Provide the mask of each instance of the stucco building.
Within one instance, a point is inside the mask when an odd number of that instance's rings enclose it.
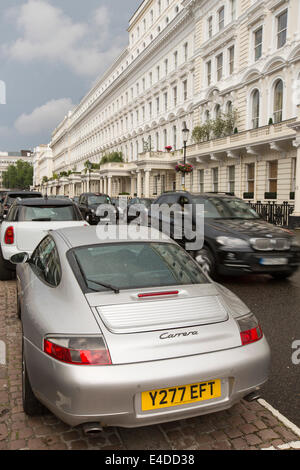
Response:
[[[130,20],[128,29],[129,45],[79,104],[70,112],[54,131],[50,145],[53,153],[53,173],[70,172],[69,176],[47,183],[51,192],[77,194],[87,189],[104,191],[114,196],[124,192],[153,197],[164,191],[181,187],[181,176],[175,170],[176,164],[183,161],[183,145],[182,128],[185,122],[190,131],[187,147],[187,161],[193,165],[194,171],[185,178],[185,188],[197,191],[217,191],[230,192],[251,201],[294,202],[298,192],[297,161],[298,104],[300,100],[300,3],[296,0],[144,0]],[[103,156],[115,151],[122,152],[124,161],[101,164],[99,169],[87,173],[84,162],[99,164]],[[219,132],[215,124],[231,115],[236,117],[232,127]],[[209,126],[210,134],[203,137],[203,125]],[[194,128],[201,129],[196,140]],[[166,151],[166,146],[172,146],[171,152]]]

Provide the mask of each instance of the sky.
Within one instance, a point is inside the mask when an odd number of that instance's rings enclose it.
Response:
[[[32,149],[41,144],[48,144],[51,139],[51,133],[68,112],[76,105],[91,88],[96,79],[100,77],[128,44],[128,22],[142,0],[0,0],[0,151],[18,151],[22,149]]]

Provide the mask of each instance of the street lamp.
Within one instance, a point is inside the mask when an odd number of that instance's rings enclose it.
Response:
[[[182,133],[183,137],[184,153],[184,166],[186,163],[186,151],[187,143],[189,135],[189,130],[187,127],[186,123],[185,121],[183,126]],[[182,189],[185,190],[185,172],[183,172],[182,181]]]

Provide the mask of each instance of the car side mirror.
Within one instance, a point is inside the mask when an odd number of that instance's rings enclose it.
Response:
[[[28,262],[29,258],[29,254],[26,252],[21,252],[14,255],[10,258],[11,263],[16,264],[24,264]]]

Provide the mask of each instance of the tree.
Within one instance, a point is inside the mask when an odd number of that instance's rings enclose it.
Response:
[[[15,165],[9,165],[7,169],[3,174],[3,186],[8,189],[22,189],[20,190],[29,189],[33,184],[33,167],[30,163],[20,160],[19,159]]]

